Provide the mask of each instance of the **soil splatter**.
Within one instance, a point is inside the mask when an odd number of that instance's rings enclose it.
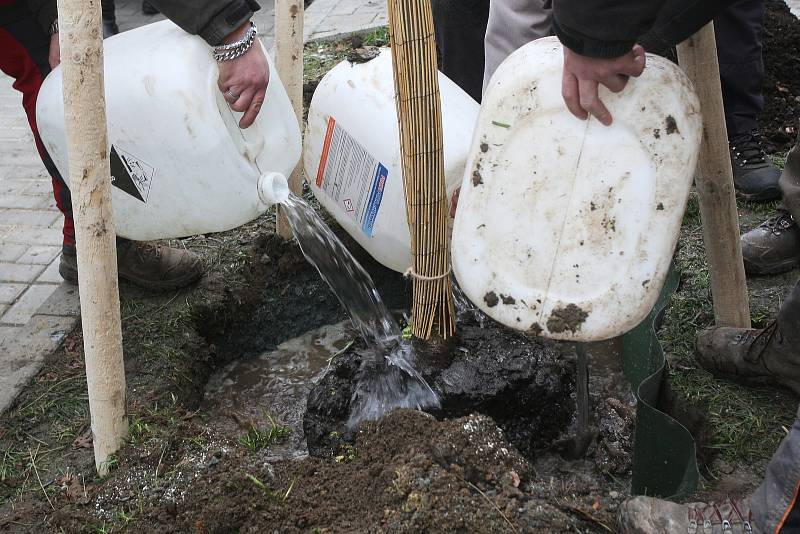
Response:
[[[577,332],[588,317],[589,314],[574,304],[570,304],[565,307],[555,309],[547,322],[547,327],[550,332],[558,334],[569,331],[573,333]]]

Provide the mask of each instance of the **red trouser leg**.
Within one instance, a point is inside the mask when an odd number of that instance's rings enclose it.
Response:
[[[50,70],[48,64],[49,38],[42,30],[31,15],[30,17],[10,23],[0,28],[0,70],[15,79],[13,87],[23,94],[23,106],[41,158],[52,178],[54,196],[58,207],[65,217],[63,232],[64,236],[63,244],[67,247],[74,246],[74,229],[71,200],[69,189],[47,153],[39,136],[36,120],[36,102],[39,90],[44,79]]]

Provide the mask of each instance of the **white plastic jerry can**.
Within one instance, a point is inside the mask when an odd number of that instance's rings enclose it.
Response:
[[[655,305],[673,257],[699,154],[702,124],[699,101],[688,78],[677,65],[657,56],[647,56],[647,68],[641,78],[631,79],[623,92],[615,95],[602,88],[601,97],[615,119],[609,128],[594,119],[582,121],[569,114],[561,95],[563,50],[556,38],[545,38],[527,45],[510,56],[492,78],[484,98],[463,182],[453,231],[452,252],[454,273],[469,299],[495,320],[517,329],[561,340],[594,341],[616,337],[638,325]]]
[[[231,111],[217,86],[218,68],[209,47],[201,38],[189,35],[169,21],[162,21],[120,34],[104,41],[104,68],[114,219],[118,236],[136,240],[161,239],[228,230],[252,220],[288,193],[285,179],[299,161],[301,149],[300,129],[290,102],[274,67],[270,62],[270,81],[264,104],[254,124],[245,130],[238,127],[239,114]],[[38,97],[37,116],[40,133],[46,148],[65,179],[69,180],[62,88],[62,71],[57,67],[45,80]]]
[[[377,58],[362,64],[343,62],[336,66],[323,78],[315,92],[309,110],[303,157],[306,176],[313,193],[320,203],[355,240],[376,260],[395,271],[404,272],[411,266],[411,248],[402,173],[402,165],[391,55],[389,49],[383,49]],[[472,98],[444,75],[439,72],[444,142],[444,156],[447,191],[450,198],[461,182],[479,106]]]

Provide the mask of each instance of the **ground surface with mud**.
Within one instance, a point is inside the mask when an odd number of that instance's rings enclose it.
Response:
[[[614,356],[592,357],[592,436],[585,458],[570,461],[574,375],[571,348],[555,350],[467,317],[461,321],[460,339],[441,353],[449,356],[426,375],[452,405],[435,416],[405,410],[351,432],[320,425],[323,457],[287,458],[304,452],[298,444],[305,405],[280,398],[262,410],[212,407],[205,389],[210,376],[235,361],[254,360],[311,330],[346,319],[337,301],[295,246],[275,239],[272,214],[235,231],[183,240],[183,244],[201,255],[209,273],[196,287],[155,297],[122,285],[122,310],[131,433],[126,445],[114,459],[110,476],[101,480],[94,474],[81,334],[75,331],[0,420],[0,531],[25,532],[391,532],[614,532],[616,507],[628,495],[635,411]],[[697,424],[707,485],[701,496],[742,495],[759,483],[761,468],[794,415],[797,399],[774,388],[748,389],[715,379],[695,366],[691,346],[695,331],[713,321],[696,201],[691,201],[679,257],[684,282],[667,315],[664,332],[677,396],[710,414]],[[761,124],[773,152],[786,151],[800,112],[800,64],[795,55],[800,25],[777,0],[769,0],[765,45],[767,113]],[[553,418],[535,395],[539,388],[519,379],[515,389],[494,388],[499,402],[479,393],[492,390],[494,370],[481,364],[493,354],[520,359],[519,376],[553,378]],[[378,266],[355,248],[390,308],[401,316],[408,309],[410,286],[402,277]],[[780,297],[798,273],[783,277],[751,280],[755,323],[763,325],[779,305]],[[306,49],[321,73],[354,47],[348,42]],[[354,370],[362,348],[338,344],[330,365],[345,377]],[[479,388],[457,391],[446,373],[465,374],[485,383]],[[742,204],[744,226],[753,226],[773,209]],[[347,408],[346,382],[331,384]],[[358,37],[358,46],[380,42],[381,36]],[[514,409],[531,409],[527,419],[514,417]],[[319,76],[306,81],[309,93]]]

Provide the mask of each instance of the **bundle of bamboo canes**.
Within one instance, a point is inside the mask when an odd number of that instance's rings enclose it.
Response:
[[[438,81],[437,56],[430,0],[388,0],[390,29],[405,189],[412,248],[413,264],[406,274],[413,278],[413,333],[417,338],[428,339],[435,335],[446,339],[455,333],[455,313],[450,276],[450,260],[448,238],[448,216],[449,212],[444,169],[441,105]]]

